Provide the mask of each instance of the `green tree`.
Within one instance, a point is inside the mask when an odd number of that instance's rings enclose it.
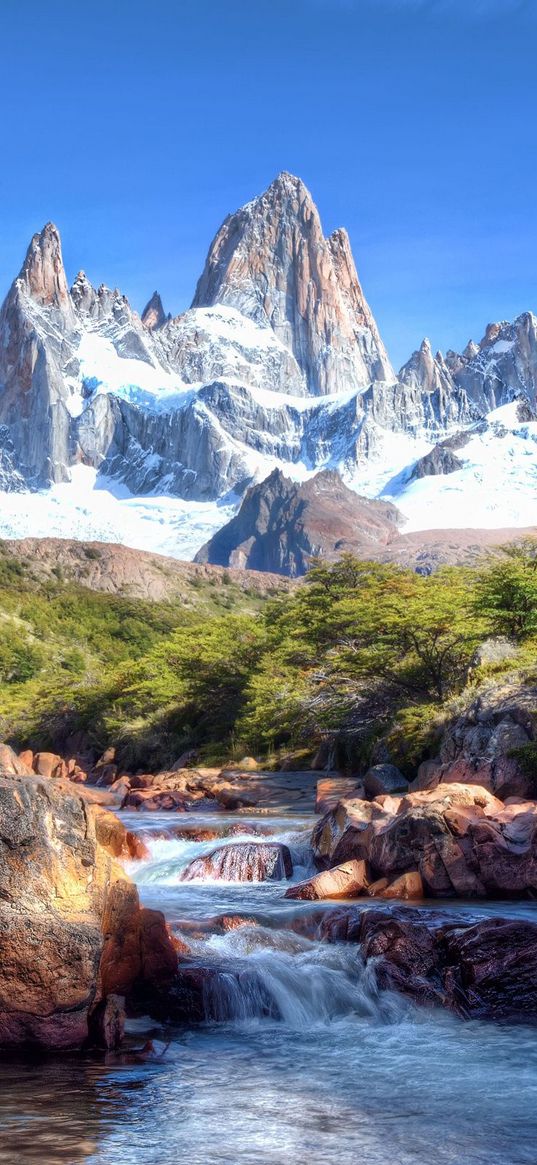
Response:
[[[500,556],[478,575],[474,606],[477,613],[485,622],[488,632],[495,635],[503,634],[517,641],[521,641],[537,633],[537,540],[528,538],[515,545],[503,547]]]

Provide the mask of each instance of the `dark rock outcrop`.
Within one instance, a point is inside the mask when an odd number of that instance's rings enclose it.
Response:
[[[449,474],[455,472],[463,467],[463,463],[451,449],[441,443],[434,446],[432,450],[417,461],[411,474],[411,479],[418,479],[427,476],[433,476],[441,474]]]
[[[537,1016],[537,980],[535,973],[537,954],[537,924],[522,920],[489,918],[476,922],[451,920],[427,910],[383,911],[366,910],[360,913],[351,907],[339,909],[325,916],[321,925],[322,936],[329,941],[351,941],[359,943],[366,963],[372,960],[373,971],[380,988],[401,992],[419,1003],[445,1007],[462,1017],[501,1020],[535,1020]]]
[[[305,482],[298,484],[285,477],[280,470],[275,470],[265,481],[248,489],[237,515],[212,538],[196,555],[196,562],[209,562],[223,566],[272,571],[292,576],[303,575],[317,558],[331,562],[347,551],[366,558],[388,544],[397,533],[398,511],[390,502],[371,501],[361,497],[346,487],[336,471],[326,470]]]
[[[514,677],[483,688],[479,694],[457,718],[447,724],[443,734],[438,757],[421,765],[411,789],[416,790],[444,785],[448,786],[452,782],[478,785],[485,788],[502,800],[514,797],[533,799],[537,792],[537,773],[534,774],[531,763],[531,750],[537,730],[537,691],[534,685],[518,680]],[[509,654],[509,643],[489,648],[493,659],[498,656],[506,659]]]
[[[157,291],[155,291],[142,312],[141,319],[144,326],[151,332],[159,328],[165,323],[168,318],[165,313],[160,295]]]

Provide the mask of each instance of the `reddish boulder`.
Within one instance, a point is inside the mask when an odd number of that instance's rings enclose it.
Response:
[[[512,797],[503,803],[486,790],[474,785],[442,784],[433,789],[416,791],[402,797],[382,796],[367,804],[359,801],[341,802],[318,823],[312,834],[313,854],[319,865],[333,867],[352,860],[367,862],[373,883],[387,879],[388,885],[413,872],[421,877],[425,895],[436,897],[471,897],[533,895],[537,890],[537,804]],[[374,891],[384,893],[387,887],[377,887]],[[398,883],[395,893],[403,884]]]
[[[291,899],[312,900],[351,898],[357,897],[363,894],[367,888],[369,879],[366,863],[362,861],[351,861],[322,872],[311,878],[288,888],[284,896]]]
[[[122,803],[122,808],[129,808],[147,811],[165,811],[186,812],[189,807],[184,795],[173,791],[159,790],[129,790]]]
[[[359,798],[364,795],[363,786],[354,778],[346,778],[339,776],[333,777],[324,777],[318,780],[316,786],[315,814],[324,814],[335,807],[343,799]]]
[[[113,856],[120,859],[142,860],[149,857],[149,850],[143,841],[133,832],[126,829],[122,821],[113,813],[101,807],[95,807],[95,828],[97,841]]]
[[[291,877],[293,869],[290,850],[283,844],[255,843],[250,842],[219,847],[208,854],[194,860],[181,874],[180,881],[201,880],[219,880],[235,882],[258,882],[270,880],[280,880]]]
[[[66,779],[68,775],[66,762],[58,755],[48,752],[38,752],[34,754],[33,763],[33,769],[36,774],[48,778],[61,778]]]
[[[54,1048],[79,1047],[92,1036],[92,1018],[109,995],[126,995],[136,990],[151,993],[156,978],[159,984],[172,974],[176,955],[168,935],[163,916],[153,912],[152,926],[160,941],[158,964],[149,964],[143,948],[147,925],[145,913],[140,907],[137,890],[98,839],[100,814],[80,796],[74,785],[37,776],[27,777],[0,777],[0,939],[3,957],[0,961],[0,1046],[31,1044]]]

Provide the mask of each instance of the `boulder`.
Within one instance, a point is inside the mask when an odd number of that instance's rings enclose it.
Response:
[[[181,874],[180,881],[201,880],[219,880],[235,882],[258,882],[270,880],[276,881],[291,877],[293,870],[291,855],[287,846],[281,844],[257,843],[248,842],[221,846],[207,854],[194,860]]]
[[[188,804],[183,794],[176,791],[158,790],[129,790],[123,800],[121,807],[147,811],[164,811],[187,812]]]
[[[418,870],[411,870],[399,876],[390,883],[380,892],[382,897],[386,899],[417,900],[424,899],[425,893],[422,878]]]
[[[29,1044],[52,1048],[78,1048],[94,1037],[94,1031],[117,1030],[117,1024],[103,1024],[99,1007],[112,995],[128,996],[135,990],[146,994],[149,1007],[151,990],[172,978],[178,959],[161,913],[141,909],[135,886],[99,840],[98,812],[78,794],[76,786],[45,777],[0,777],[0,929],[2,956],[0,963],[0,1046]],[[159,938],[159,956],[154,962],[147,949],[148,925]]]
[[[313,855],[320,866],[331,868],[353,860],[366,862],[370,871],[369,893],[410,896],[449,897],[481,897],[534,896],[537,889],[537,804],[514,797],[502,802],[487,790],[475,785],[441,784],[433,789],[415,791],[403,797],[383,796],[367,803],[358,801],[341,802],[318,823],[312,834]],[[378,885],[385,878],[386,886]]]
[[[394,764],[386,763],[373,765],[365,774],[363,781],[366,798],[373,799],[383,794],[394,794],[406,792],[408,788],[408,781]]]
[[[304,900],[316,900],[354,898],[362,895],[367,888],[369,880],[366,863],[362,861],[351,861],[320,873],[313,877],[290,887],[285,893],[284,898]]]
[[[340,800],[347,798],[358,798],[364,795],[364,788],[356,778],[342,777],[338,775],[320,778],[316,784],[316,791],[315,814],[323,814],[335,807]]]
[[[64,760],[59,755],[44,751],[35,753],[33,759],[33,771],[38,775],[49,778],[68,778],[67,766]]]
[[[127,830],[122,821],[113,813],[101,807],[95,807],[95,828],[97,841],[113,856],[119,859],[142,860],[149,857],[149,851],[146,845],[134,832]]]
[[[32,770],[16,753],[9,745],[0,742],[0,775],[11,776],[28,776],[32,774]]]
[[[194,749],[189,749],[181,754],[177,761],[172,765],[170,771],[175,772],[189,767],[195,764],[199,753]]]

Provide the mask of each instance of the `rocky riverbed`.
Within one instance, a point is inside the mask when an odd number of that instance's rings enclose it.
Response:
[[[420,793],[337,800],[322,817],[313,815],[317,779],[292,774],[283,806],[276,800],[286,774],[275,774],[272,803],[267,775],[243,777],[243,786],[264,788],[261,806],[230,811],[205,797],[178,811],[139,810],[114,793],[57,777],[5,771],[28,763],[4,752],[0,786],[3,961],[0,998],[2,1143],[0,1160],[90,1161],[162,1162],[248,1162],[314,1161],[314,1165],[352,1165],[361,1157],[374,1165],[501,1165],[533,1165],[537,1055],[535,1038],[537,923],[529,876],[524,891],[498,901],[496,884],[471,897],[426,881],[431,848],[440,856],[446,831],[461,849],[467,867],[492,829],[495,844],[531,869],[534,806],[519,799],[511,807],[477,786],[452,786]],[[308,896],[300,888],[338,875],[343,838],[346,862],[360,866],[363,883]],[[417,871],[427,901],[413,895],[385,898],[389,886]],[[58,1049],[45,1068],[35,1065],[36,1047]],[[116,814],[94,802],[115,800]],[[385,853],[393,856],[379,882]],[[325,777],[320,799],[331,798]],[[350,791],[335,782],[334,795]]]

